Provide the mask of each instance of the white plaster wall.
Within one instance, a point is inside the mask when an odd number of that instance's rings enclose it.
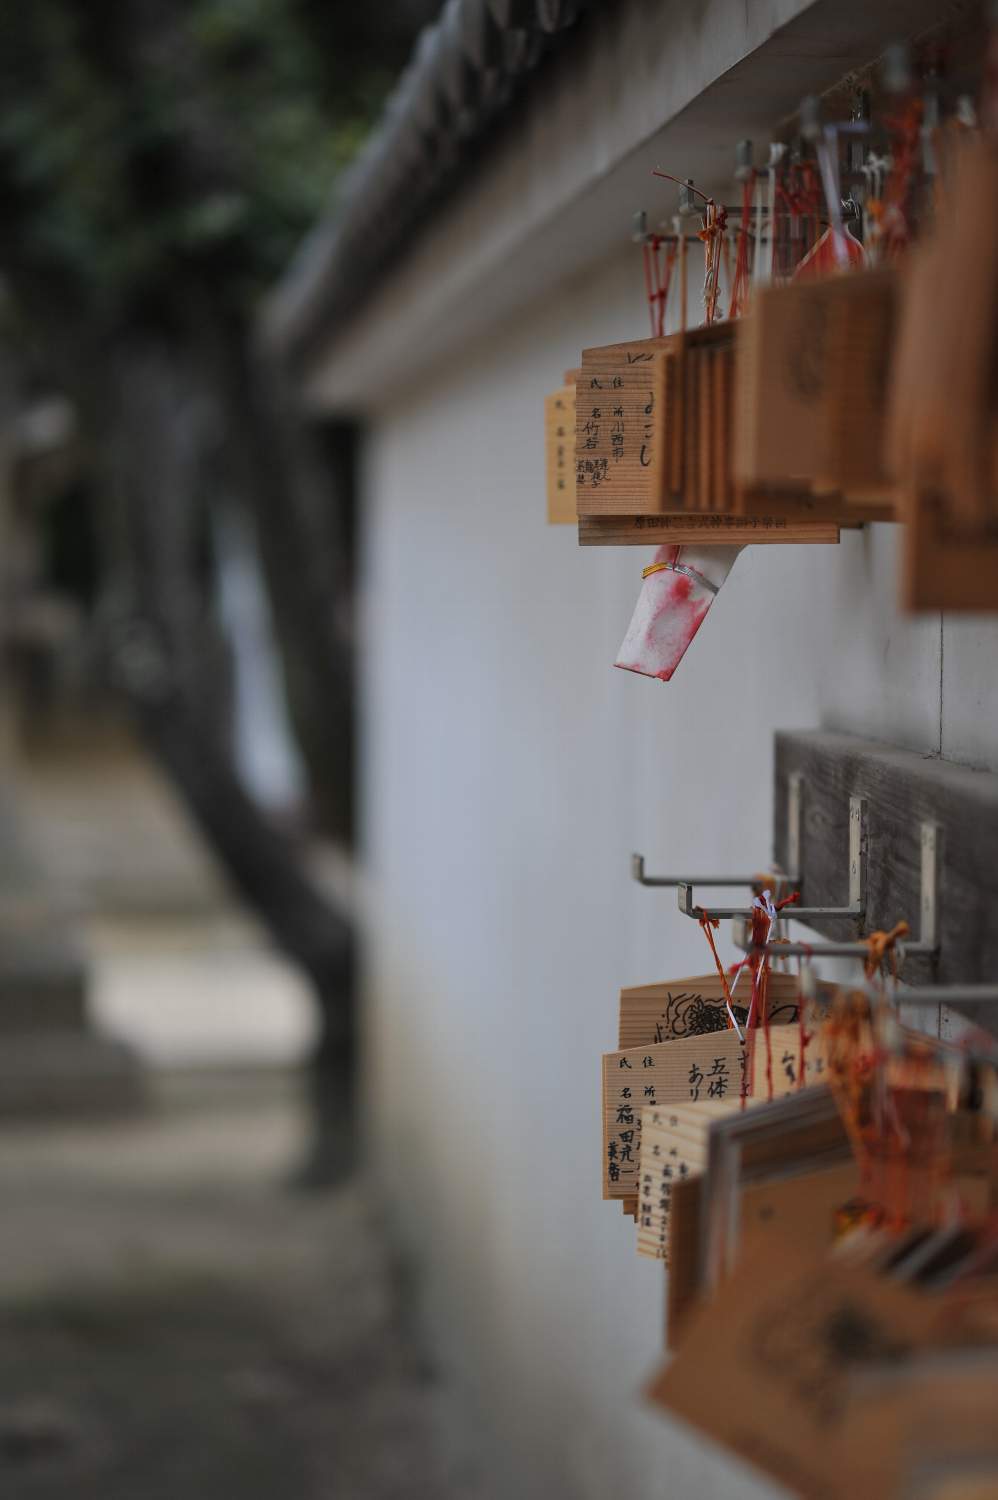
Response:
[[[676,912],[672,893],[643,890],[629,881],[629,852],[643,849],[652,867],[747,867],[770,850],[772,733],[778,727],[837,727],[998,769],[994,668],[998,628],[991,623],[900,619],[895,609],[895,534],[886,526],[845,534],[839,548],[756,547],[743,554],[673,683],[664,686],[611,668],[639,586],[643,549],[578,549],[572,529],[544,525],[542,397],[584,346],[644,333],[636,256],[630,251],[573,281],[393,400],[372,422],[365,477],[364,836],[372,883],[368,1032],[370,1143],[397,1229],[417,1263],[428,1328],[467,1400],[468,1434],[490,1433],[499,1493],[624,1500],[762,1496],[772,1489],[642,1404],[639,1391],[661,1347],[662,1271],[633,1253],[633,1224],[600,1198],[599,1054],[614,1045],[618,987],[707,969],[701,933]]]

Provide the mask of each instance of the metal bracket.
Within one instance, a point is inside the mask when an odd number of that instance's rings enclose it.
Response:
[[[891,998],[899,1004],[926,1008],[941,1005],[950,1005],[958,1007],[978,1005],[998,1005],[998,985],[951,985],[916,987],[912,986],[898,986],[891,993]]]
[[[900,939],[896,946],[900,956],[934,956],[939,950],[939,832],[936,822],[923,821],[920,826],[921,862],[920,887],[920,926],[918,938],[910,943]],[[788,943],[767,943],[763,950],[771,956],[798,957],[866,957],[869,953],[868,943],[862,941],[848,942]],[[855,878],[861,890],[866,888],[866,839],[864,826],[860,836],[861,841],[859,872]],[[855,818],[852,803],[862,800],[853,798],[850,802],[850,895],[853,895],[853,851]],[[792,917],[805,917],[815,915],[841,915],[840,910],[833,913],[790,908],[786,913]],[[744,951],[749,951],[751,944],[746,942],[743,934],[735,933],[735,944]],[[751,912],[715,913],[711,915],[751,916]],[[865,826],[865,803],[862,821]],[[927,1004],[943,1002],[926,1001]]]
[[[864,797],[852,796],[849,803],[848,905],[841,907],[796,907],[786,909],[786,916],[802,920],[814,918],[845,917],[861,921],[865,914],[866,880],[868,848],[866,804]],[[753,908],[704,908],[694,903],[693,893],[696,880],[687,879],[677,882],[679,910],[688,917],[698,920],[705,917],[720,918],[752,918]],[[789,798],[795,817],[791,817],[789,843],[799,864],[800,846],[800,776],[790,777]]]
[[[670,876],[654,876],[645,874],[645,860],[643,855],[635,853],[631,857],[631,873],[634,880],[644,886],[654,888],[678,888],[688,881],[688,877]],[[701,876],[695,877],[692,883],[712,887],[752,887],[770,877],[757,870],[753,875]],[[777,871],[771,872],[773,880],[790,882],[792,878]]]
[[[751,875],[691,876],[646,875],[644,855],[637,853],[631,854],[631,876],[636,882],[646,887],[677,889],[685,885],[696,885],[719,888],[736,887],[755,888],[769,881],[778,885],[785,884],[799,888],[801,884],[800,857],[801,852],[802,776],[797,771],[788,777],[787,800],[787,840],[789,872],[785,873],[775,866],[769,871],[757,870]]]
[[[917,943],[904,945],[907,953],[934,954],[939,948],[939,831],[936,822],[922,821],[921,828],[920,916],[920,935]]]

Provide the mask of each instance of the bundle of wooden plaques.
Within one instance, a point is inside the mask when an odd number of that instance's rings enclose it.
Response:
[[[576,523],[582,545],[800,543],[838,541],[841,528],[873,521],[905,520],[903,601],[908,608],[998,609],[998,460],[993,433],[998,345],[998,42],[994,34],[976,125],[966,105],[929,132],[924,120],[940,106],[934,83],[891,80],[879,120],[868,121],[866,158],[857,166],[856,112],[840,141],[834,122],[812,123],[808,141],[772,147],[769,169],[739,168],[743,206],[724,210],[691,183],[684,190],[702,200],[705,326],[687,329],[685,266],[693,235],[645,235],[646,275],[654,336],[588,349],[546,404],[549,520]],[[666,239],[684,267],[682,300],[673,311],[678,330],[665,334],[668,281],[646,273]],[[728,320],[715,321],[715,310],[727,303]],[[725,265],[728,297],[718,294]],[[766,182],[770,209],[760,206]]]
[[[548,398],[549,515],[567,515],[573,500],[581,544],[837,542],[840,526],[894,518],[894,499],[883,465],[885,380],[896,293],[895,273],[877,270],[760,290],[747,317],[682,333],[584,350],[575,379]],[[570,453],[574,458],[574,491],[569,470]],[[574,426],[574,454],[566,438]]]
[[[938,216],[933,227],[911,254],[893,368],[889,417],[889,465],[898,482],[899,515],[906,522],[902,600],[908,607],[990,611],[998,607],[998,455],[995,438],[996,370],[998,340],[998,98],[990,102],[991,130],[959,135],[948,142]],[[998,90],[998,70],[992,69],[992,87]]]
[[[762,1026],[730,1025],[725,983],[719,977],[686,979],[621,992],[619,1049],[603,1058],[604,1197],[619,1198],[638,1221],[638,1250],[668,1265],[668,1359],[649,1387],[650,1397],[801,1495],[830,1500],[922,1494],[916,1483],[926,1474],[973,1475],[985,1485],[966,1494],[998,1494],[998,1446],[992,1422],[998,1391],[998,1057],[991,1044],[957,1046],[905,1029],[880,984],[845,992],[826,987],[802,1017],[797,979],[772,972]],[[942,1389],[953,1428],[945,1430],[932,1403]]]
[[[766,985],[766,1025],[745,1030],[748,1008],[732,1007],[736,1025],[729,1024],[729,987],[717,974],[689,977],[620,991],[618,1050],[604,1055],[602,1064],[603,1188],[605,1199],[619,1200],[638,1225],[638,1252],[669,1263],[669,1215],[673,1187],[704,1167],[708,1128],[715,1119],[770,1099],[798,1092],[806,1079],[822,1076],[826,1063],[801,1019],[798,980],[790,974],[770,973]]]

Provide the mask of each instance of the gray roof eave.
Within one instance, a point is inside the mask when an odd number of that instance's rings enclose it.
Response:
[[[582,12],[603,0],[446,0],[437,22],[421,31],[410,60],[387,101],[379,123],[339,185],[332,206],[306,238],[264,307],[260,327],[264,347],[293,365],[303,365],[331,327],[358,307],[416,227],[459,179],[544,55],[561,46]]]

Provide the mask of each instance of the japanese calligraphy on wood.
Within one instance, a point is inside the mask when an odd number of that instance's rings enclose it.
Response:
[[[741,1106],[740,1096],[723,1099],[642,1109],[639,1142],[639,1176],[637,1249],[639,1254],[669,1263],[669,1229],[672,1194],[676,1183],[700,1174],[706,1168],[708,1152],[708,1130],[712,1119]]]
[[[620,991],[618,1047],[623,1050],[676,1038],[725,1031],[729,1025],[721,979],[715,974],[695,976],[624,989]],[[798,981],[794,975],[773,972],[768,981],[769,1016],[772,1024],[788,1024],[797,1018]]]
[[[578,515],[650,515],[664,510],[664,429],[661,417],[666,405],[665,374],[667,340],[651,339],[583,351],[582,366],[577,384],[575,457],[576,463],[576,503]]]
[[[566,384],[545,397],[545,433],[547,520],[549,524],[576,523],[574,462],[575,416],[575,384]]]
[[[603,1056],[603,1189],[605,1199],[632,1198],[637,1191],[641,1110],[663,1105],[740,1098],[743,1089],[749,1094],[761,1093],[765,1097],[781,1097],[799,1088],[796,1060],[801,1039],[797,1026],[774,1026],[766,1033],[754,1030],[743,1045],[734,1029],[609,1053]],[[808,1053],[808,1067],[813,1067],[814,1053]]]

